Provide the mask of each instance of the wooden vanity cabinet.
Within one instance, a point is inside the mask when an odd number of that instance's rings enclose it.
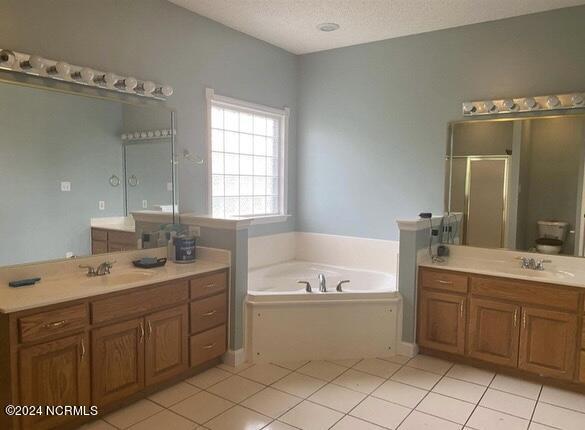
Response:
[[[136,235],[134,232],[100,228],[92,227],[91,230],[92,255],[107,253],[133,250],[137,249],[137,240]]]
[[[204,274],[55,305],[9,314],[0,314],[0,385],[7,387],[0,392],[2,404],[31,405],[62,405],[83,406],[98,405],[100,413],[115,409],[129,399],[135,399],[152,392],[170,381],[190,376],[213,364],[227,350],[227,299],[228,271],[224,269]],[[14,430],[72,428],[87,419],[68,416],[8,417],[0,412],[0,428]]]
[[[520,372],[554,380],[566,381],[570,384],[585,383],[585,336],[583,319],[585,290],[536,282],[463,273],[433,268],[421,267],[419,271],[417,341],[423,352],[442,354],[446,353],[454,358],[465,357],[474,364],[495,365],[497,369],[516,369]],[[457,316],[457,305],[461,311]],[[469,310],[465,314],[466,304]]]

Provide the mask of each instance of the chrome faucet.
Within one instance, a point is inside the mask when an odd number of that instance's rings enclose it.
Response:
[[[319,288],[319,292],[323,292],[323,293],[327,292],[326,285],[326,279],[324,274],[322,273],[321,272],[318,276]]]
[[[304,284],[305,286],[305,290],[307,293],[311,293],[312,291],[311,285],[310,282],[306,281],[304,281],[300,280],[296,282],[299,284]]]
[[[550,263],[553,261],[546,259],[537,259],[526,257],[519,257],[516,259],[520,260],[520,264],[522,269],[526,269],[542,271],[545,270],[544,263]]]
[[[79,265],[79,268],[87,269],[87,277],[103,276],[111,273],[111,269],[115,261],[112,262],[106,261],[97,266],[96,268],[90,265]]]
[[[338,292],[342,292],[342,285],[351,281],[349,280],[341,280],[343,281],[339,281],[338,285],[337,283],[336,291]]]

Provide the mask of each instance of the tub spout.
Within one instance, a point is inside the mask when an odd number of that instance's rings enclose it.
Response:
[[[324,274],[322,273],[321,272],[318,276],[319,286],[319,291],[324,293],[327,292],[326,285],[326,279]]]
[[[347,280],[342,280],[337,284],[336,291],[338,292],[342,292],[342,285],[351,281]]]
[[[310,282],[306,281],[302,281],[300,280],[296,282],[299,284],[305,284],[306,288],[305,289],[306,292],[310,293],[312,292],[312,288],[311,287]]]

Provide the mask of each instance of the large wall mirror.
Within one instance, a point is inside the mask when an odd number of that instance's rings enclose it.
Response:
[[[82,256],[104,252],[137,249],[141,243],[135,232],[132,213],[158,211],[168,212],[172,223],[177,205],[174,189],[175,170],[171,161],[174,147],[173,112],[157,103],[140,105],[121,101],[10,83],[0,82],[0,194],[2,203],[0,207],[0,266]],[[107,239],[108,230],[117,241],[108,248]],[[105,239],[105,245],[100,245],[99,239]]]
[[[585,158],[585,114],[455,122],[450,124],[450,140],[447,153],[445,204],[446,211],[451,214],[461,214],[458,238],[460,244],[479,247],[498,248],[544,253],[584,256],[585,238],[584,164]]]

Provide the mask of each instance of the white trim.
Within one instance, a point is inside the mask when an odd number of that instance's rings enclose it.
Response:
[[[237,350],[233,350],[229,349],[222,357],[222,362],[230,366],[235,367],[240,366],[246,362],[246,356],[244,347]]]
[[[429,228],[429,219],[417,218],[416,219],[396,220],[400,231],[416,231],[423,230]],[[432,227],[437,227],[441,225],[442,220],[450,216],[454,216],[457,220],[461,220],[462,214],[460,213],[451,213],[450,215],[446,214],[438,216],[432,216]]]
[[[212,134],[211,128],[212,106],[212,101],[219,104],[236,109],[245,109],[250,110],[267,115],[273,115],[279,117],[282,121],[280,129],[280,157],[279,168],[280,182],[279,199],[280,213],[275,215],[269,215],[254,217],[244,217],[253,220],[259,220],[253,224],[260,224],[282,222],[287,218],[276,218],[279,217],[288,217],[288,146],[289,124],[290,108],[286,107],[280,109],[216,94],[214,89],[210,88],[206,88],[205,92],[206,96],[206,133],[207,155],[207,208],[206,212],[211,216],[212,212],[212,146],[211,142]],[[267,219],[265,222],[259,219]]]
[[[134,221],[142,222],[159,223],[173,223],[173,212],[167,212],[147,210],[140,211],[132,212],[131,211],[131,215],[134,219]]]
[[[282,214],[280,215],[271,215],[254,217],[248,218],[250,221],[252,226],[253,225],[268,224],[275,223],[286,222],[287,220],[291,215],[287,214]]]
[[[419,352],[418,344],[401,341],[399,343],[398,341],[397,353],[404,356],[409,357],[415,357]]]
[[[248,218],[233,218],[229,219],[225,218],[214,218],[209,215],[199,215],[191,213],[180,214],[180,220],[181,224],[228,230],[242,230],[248,228],[252,222],[252,220]]]

